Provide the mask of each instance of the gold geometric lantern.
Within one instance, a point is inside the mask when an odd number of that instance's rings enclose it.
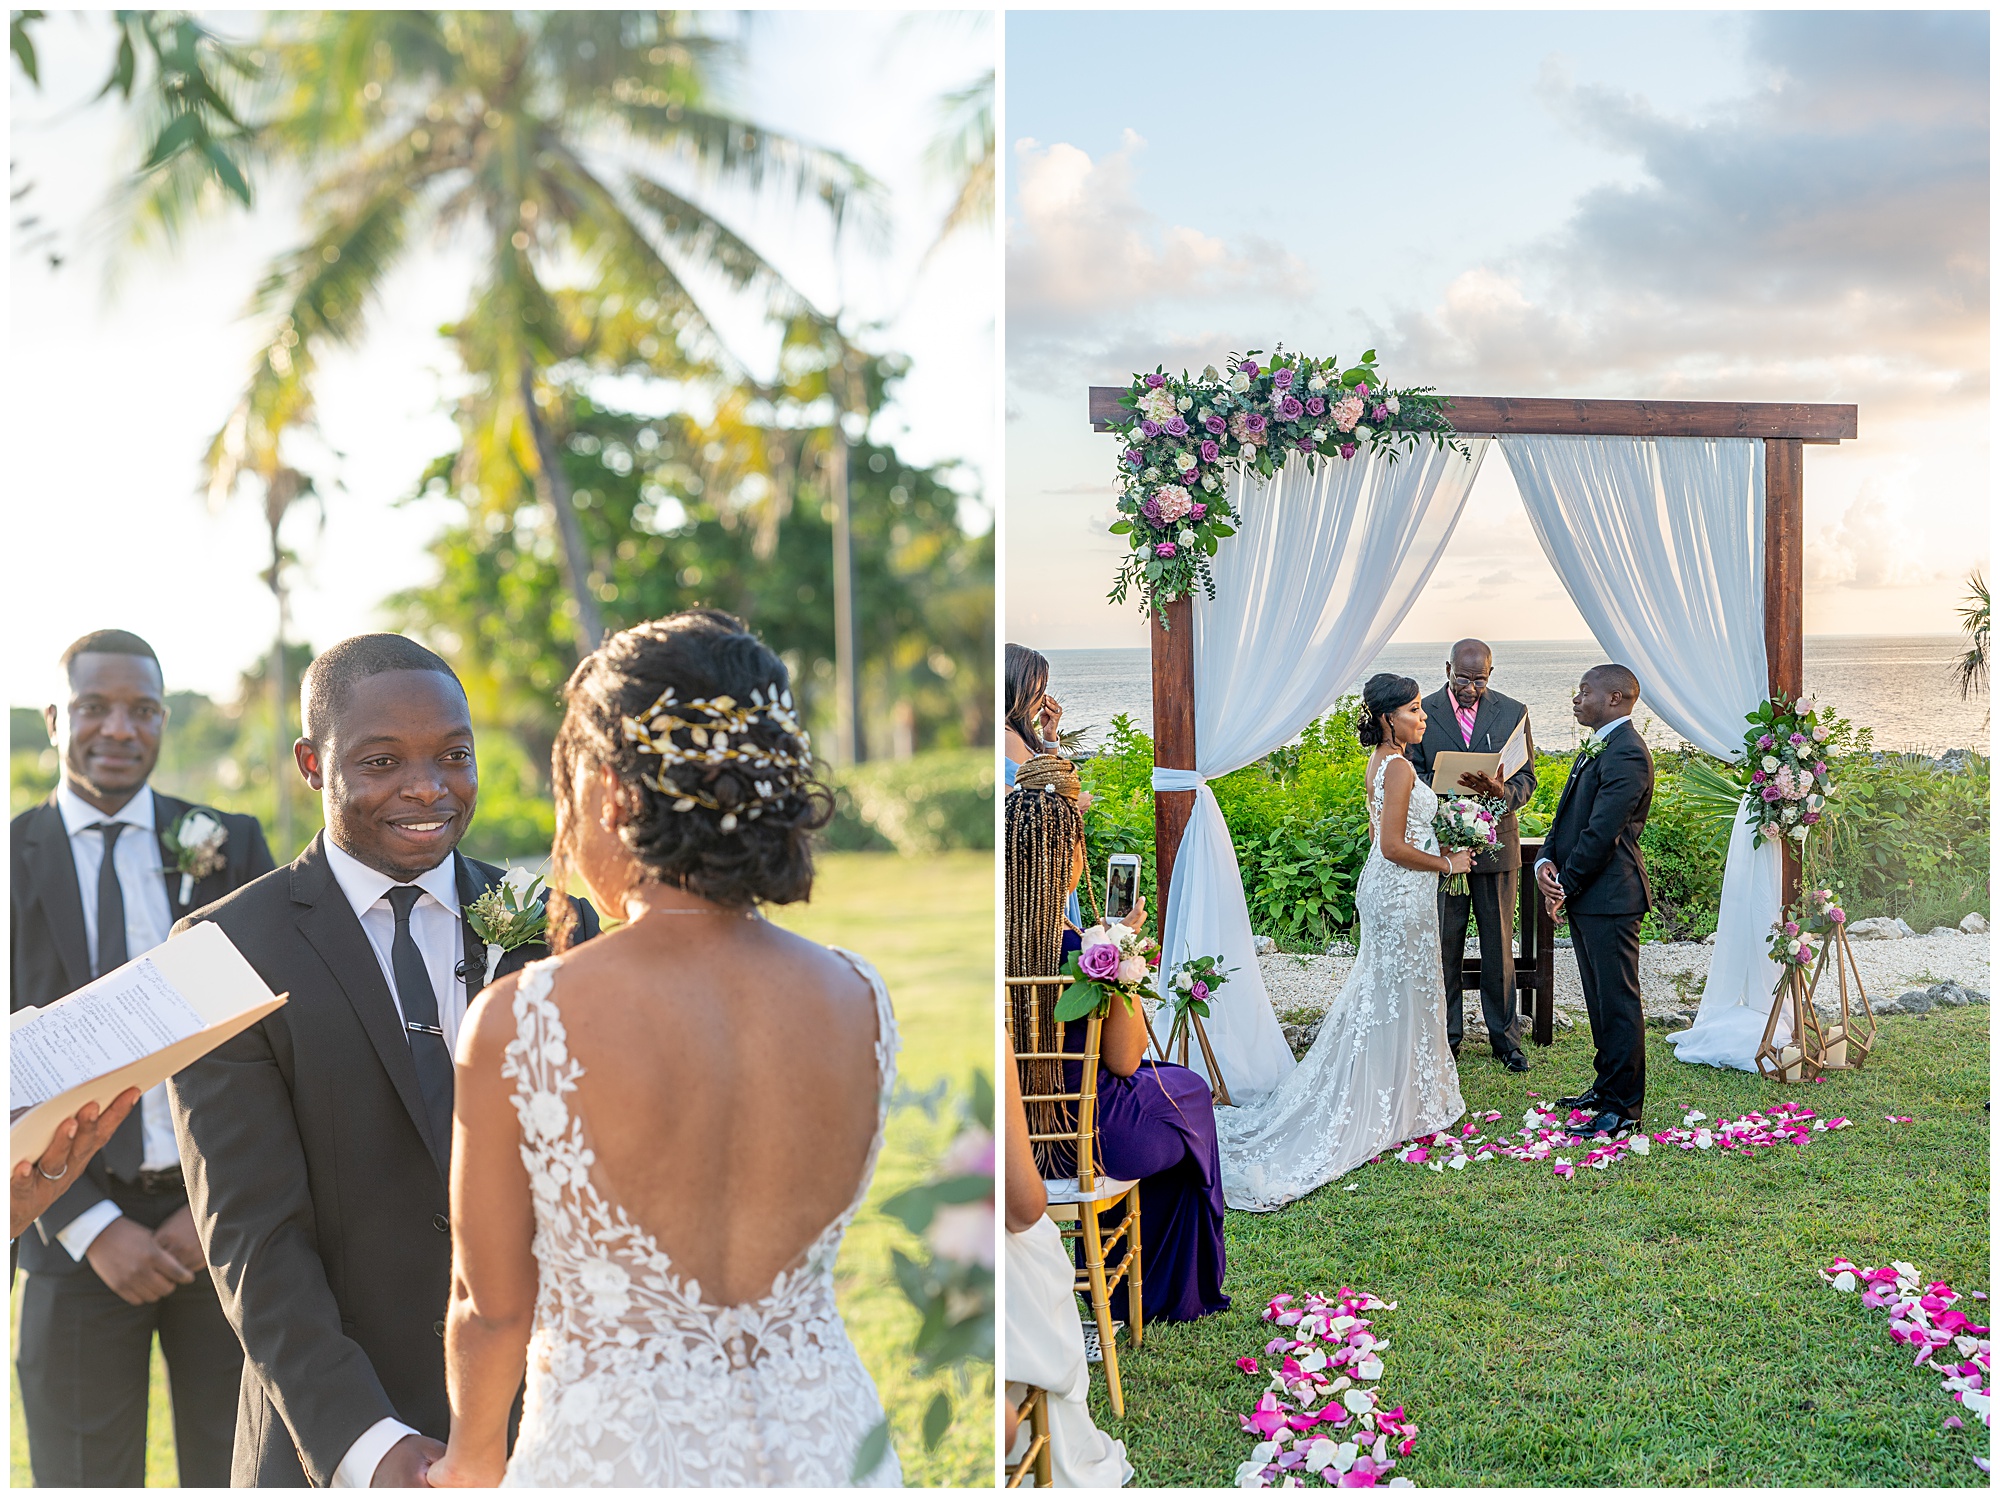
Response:
[[[1806,1006],[1831,967],[1840,991],[1839,1016],[1820,1031],[1816,1024],[1814,1032],[1820,1035],[1819,1067],[1827,1071],[1858,1068],[1869,1054],[1877,1036],[1877,1024],[1848,941],[1844,923],[1837,923],[1823,946],[1808,989]]]
[[[1825,1043],[1811,999],[1811,990],[1803,968],[1788,963],[1777,989],[1759,1048],[1753,1058],[1759,1073],[1770,1082],[1798,1082],[1820,1075],[1824,1068]],[[1778,1045],[1774,1039],[1781,1015],[1790,1017],[1790,1037],[1784,1045]]]

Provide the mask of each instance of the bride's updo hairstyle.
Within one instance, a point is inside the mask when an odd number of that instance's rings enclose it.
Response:
[[[1362,716],[1357,725],[1357,734],[1361,744],[1372,747],[1384,743],[1387,737],[1382,720],[1421,695],[1420,685],[1413,679],[1391,673],[1378,673],[1370,678],[1364,686],[1362,697]]]
[[[577,815],[577,791],[606,766],[615,777],[621,839],[646,874],[730,909],[806,900],[813,884],[812,835],[833,817],[834,798],[814,776],[809,739],[796,714],[784,664],[741,620],[718,610],[696,609],[644,623],[611,636],[579,664],[564,688],[567,710],[552,753],[555,796]],[[572,821],[567,822],[552,859],[552,950],[563,951],[575,920],[565,891],[575,851]]]

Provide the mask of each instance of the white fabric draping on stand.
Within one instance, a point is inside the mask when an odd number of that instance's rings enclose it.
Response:
[[[1230,500],[1240,517],[1237,535],[1222,544],[1212,564],[1217,597],[1193,600],[1197,771],[1156,770],[1155,788],[1197,790],[1197,802],[1176,854],[1163,948],[1163,973],[1190,957],[1217,954],[1233,973],[1205,1024],[1222,1076],[1236,1101],[1250,1101],[1273,1089],[1295,1065],[1274,1015],[1258,967],[1239,868],[1225,819],[1203,781],[1231,773],[1282,746],[1327,710],[1384,646],[1430,577],[1463,508],[1485,450],[1484,440],[1469,440],[1470,459],[1426,438],[1393,462],[1378,455],[1320,462],[1315,473],[1294,457],[1269,481],[1240,473],[1231,478]]]
[[[1499,439],[1538,539],[1599,644],[1640,677],[1643,704],[1689,742],[1718,758],[1741,761],[1745,718],[1768,694],[1764,601],[1765,448],[1757,439],[1506,436]],[[1766,954],[1769,929],[1782,907],[1782,862],[1775,844],[1756,845],[1740,813],[1729,842],[1716,940],[1695,1026],[1667,1037],[1683,1060],[1750,1070],[1780,972]]]

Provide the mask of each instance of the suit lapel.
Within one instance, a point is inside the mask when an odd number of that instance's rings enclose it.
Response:
[[[47,916],[71,992],[92,981],[92,963],[81,898],[70,841],[59,810],[52,799],[36,810],[27,857],[28,868],[36,884],[37,897]]]
[[[354,1011],[418,1133],[429,1148],[434,1162],[444,1162],[449,1141],[433,1141],[406,1033],[376,954],[323,854],[321,832],[292,866],[291,892],[300,933],[325,962]]]
[[[175,824],[192,809],[189,804],[154,791],[155,834],[172,921],[177,922],[196,906],[192,897],[185,903],[179,898],[182,878],[176,867],[177,856],[168,841],[168,834]]]
[[[1549,842],[1555,840],[1574,795],[1580,794],[1579,786],[1586,775],[1594,775],[1597,756],[1583,758],[1581,765],[1575,768],[1566,782],[1550,825]]]
[[[461,968],[468,1006],[481,990],[485,969],[485,946],[473,928],[467,914],[472,904],[498,881],[497,875],[489,874],[484,867],[456,853],[457,888],[460,902],[460,924],[463,961]]]
[[[1481,697],[1476,713],[1469,747],[1476,752],[1493,752],[1495,746],[1490,742],[1494,729],[1494,723],[1499,711],[1492,694],[1488,692]]]

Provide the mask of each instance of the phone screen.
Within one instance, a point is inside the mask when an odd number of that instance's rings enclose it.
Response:
[[[1105,910],[1107,920],[1117,920],[1130,913],[1136,906],[1138,893],[1139,867],[1136,862],[1123,862],[1115,860],[1109,864]]]

